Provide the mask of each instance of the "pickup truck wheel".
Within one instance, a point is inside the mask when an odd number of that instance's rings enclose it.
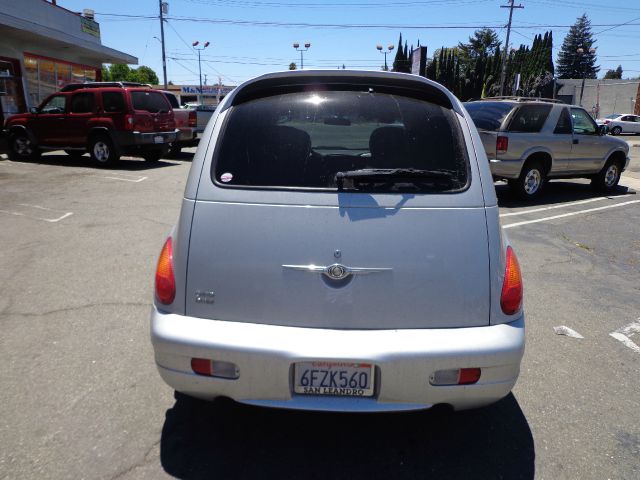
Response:
[[[611,132],[612,135],[618,135],[622,133],[622,129],[620,126],[616,126],[612,128],[610,132]]]
[[[89,151],[92,159],[98,166],[105,167],[110,166],[118,160],[119,156],[111,139],[105,135],[101,135],[91,138],[89,146]]]
[[[33,143],[28,135],[22,132],[19,132],[12,135],[10,139],[8,155],[11,160],[33,160],[40,156],[41,153]]]
[[[181,152],[182,148],[179,146],[171,146],[170,150],[169,151],[170,155],[175,156],[179,156]]]
[[[155,162],[159,161],[162,155],[162,152],[158,151],[149,151],[151,152],[146,152],[142,155],[145,161],[150,162]]]
[[[609,160],[602,169],[592,180],[591,185],[597,190],[606,192],[615,189],[619,182],[622,169],[619,161],[613,160]]]
[[[541,163],[537,162],[529,162],[525,164],[518,179],[509,180],[509,185],[512,189],[521,199],[528,200],[535,198],[540,194],[545,181],[545,175]]]

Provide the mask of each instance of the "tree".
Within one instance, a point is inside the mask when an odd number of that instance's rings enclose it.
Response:
[[[291,62],[289,65],[289,70],[296,70],[297,68],[297,66],[295,62]]]
[[[604,76],[604,79],[621,79],[623,71],[621,65],[620,65],[614,70],[607,70],[607,71]]]
[[[474,60],[480,57],[486,58],[486,57],[494,55],[500,48],[501,43],[498,38],[498,34],[493,29],[487,28],[474,31],[474,36],[469,38],[468,43],[459,42],[458,47],[461,57],[466,60]]]
[[[146,84],[159,85],[159,80],[155,72],[149,67],[143,65],[136,69],[131,71],[128,77],[128,81],[138,82]]]
[[[562,44],[561,50],[558,56],[557,72],[559,78],[567,79],[570,78],[597,78],[597,74],[600,69],[596,64],[596,54],[590,50],[594,48],[595,42],[591,29],[591,22],[584,13],[570,29]]]
[[[127,64],[113,64],[109,66],[103,66],[102,71],[102,77],[103,81],[111,81],[116,82],[121,81],[134,82],[157,85],[160,83],[156,73],[149,67],[143,65],[136,69],[131,69]]]

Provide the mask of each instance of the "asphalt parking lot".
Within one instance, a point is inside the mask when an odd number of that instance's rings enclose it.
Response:
[[[440,411],[365,415],[304,413],[261,409],[226,402],[206,403],[178,396],[162,382],[155,368],[148,327],[155,263],[164,239],[176,218],[192,154],[151,164],[126,158],[110,171],[93,168],[87,157],[78,162],[59,152],[47,153],[37,162],[13,162],[0,155],[0,325],[0,384],[0,477],[10,479],[55,478],[85,479],[228,478],[283,478],[640,479],[640,192],[640,146],[631,147],[632,164],[614,195],[596,194],[585,181],[553,181],[535,205],[516,201],[505,185],[496,184],[503,224],[518,254],[524,276],[527,323],[527,348],[519,381],[511,395],[489,408],[452,414]],[[640,144],[640,137],[624,137],[631,145]]]

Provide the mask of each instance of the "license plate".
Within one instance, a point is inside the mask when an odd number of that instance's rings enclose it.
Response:
[[[296,363],[294,371],[294,391],[299,394],[345,396],[367,397],[373,395],[374,389],[374,368],[372,364],[362,363],[318,361]]]
[[[158,144],[160,143],[164,143],[164,137],[162,136],[154,136],[154,143]]]

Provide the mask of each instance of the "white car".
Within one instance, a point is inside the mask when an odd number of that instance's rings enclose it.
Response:
[[[596,120],[598,124],[607,125],[609,132],[613,135],[618,135],[622,133],[640,133],[640,116],[632,114],[613,114],[601,119]]]

